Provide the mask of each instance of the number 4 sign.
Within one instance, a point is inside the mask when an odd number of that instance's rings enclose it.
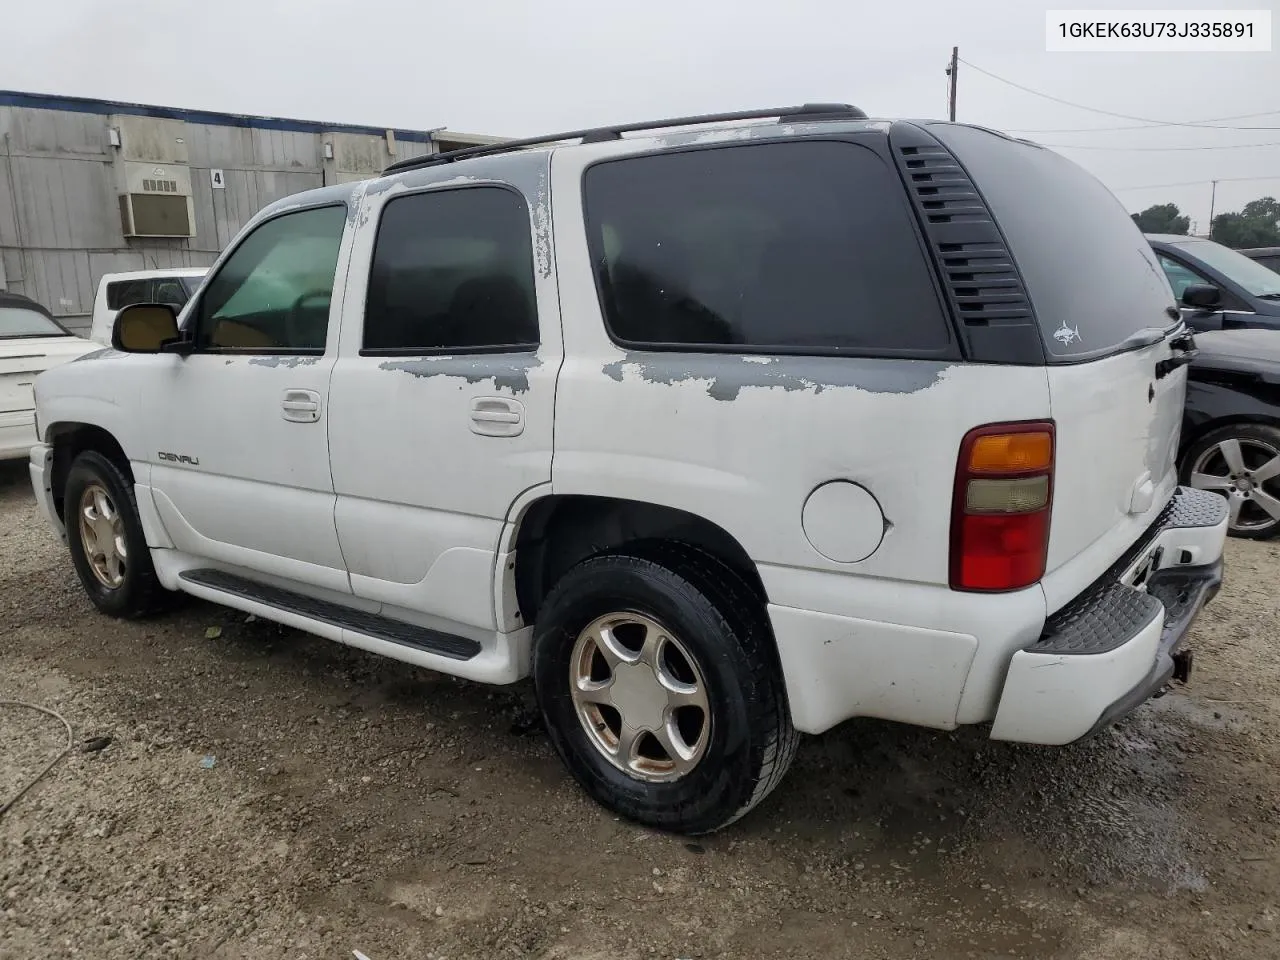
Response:
[[[210,169],[211,185],[213,189],[225,189],[225,183],[223,169]]]

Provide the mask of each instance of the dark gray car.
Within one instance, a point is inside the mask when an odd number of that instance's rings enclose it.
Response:
[[[1274,271],[1280,272],[1280,247],[1265,247],[1242,249],[1239,252]]]
[[[1199,332],[1237,328],[1257,328],[1280,329],[1280,274],[1239,252],[1207,239],[1173,235],[1147,235],[1180,304],[1187,324]]]

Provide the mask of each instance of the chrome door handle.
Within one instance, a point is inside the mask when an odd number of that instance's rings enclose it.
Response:
[[[494,397],[476,397],[471,400],[470,408],[471,430],[478,435],[498,437],[512,437],[520,435],[524,428],[523,416],[524,412],[523,404],[516,400]]]
[[[320,396],[317,391],[301,389],[285,389],[281,405],[283,418],[292,422],[308,423],[317,422],[320,417]]]

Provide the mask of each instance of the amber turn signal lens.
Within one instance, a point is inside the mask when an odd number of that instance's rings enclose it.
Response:
[[[995,473],[1004,474],[1029,472],[1048,469],[1052,465],[1053,453],[1052,437],[1049,432],[1032,431],[980,436],[974,441],[970,458],[970,471],[974,473]]]

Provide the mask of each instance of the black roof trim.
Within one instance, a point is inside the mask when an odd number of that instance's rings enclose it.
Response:
[[[777,118],[780,123],[867,119],[867,114],[858,107],[847,104],[813,103],[804,105],[680,117],[577,130],[529,138],[506,141],[498,144],[483,145],[402,160],[388,165],[383,174],[449,163],[458,160],[510,152],[529,147],[552,144],[572,140],[589,143],[621,139],[622,133],[747,120]]]

